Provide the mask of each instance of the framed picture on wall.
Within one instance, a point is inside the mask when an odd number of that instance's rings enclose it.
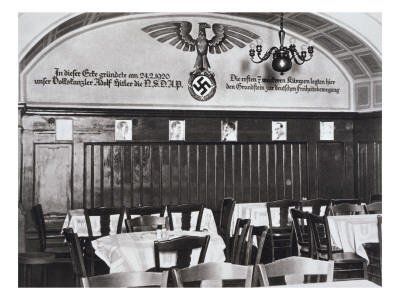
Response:
[[[169,140],[172,141],[184,141],[185,139],[185,121],[183,120],[169,120]]]
[[[132,140],[132,120],[115,120],[115,139],[116,141],[127,140]]]
[[[236,121],[221,121],[221,141],[237,141],[238,123],[237,119]]]
[[[285,121],[272,121],[272,140],[274,141],[279,140],[286,141],[287,139],[287,122]]]
[[[321,120],[320,125],[320,140],[334,140],[334,122],[322,122]]]
[[[55,120],[56,128],[56,140],[59,141],[72,141],[73,139],[73,120],[69,119],[57,119]]]

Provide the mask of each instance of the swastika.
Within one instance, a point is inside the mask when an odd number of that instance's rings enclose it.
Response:
[[[200,76],[196,78],[193,83],[193,88],[202,96],[203,96],[207,93],[209,93],[212,87],[212,86],[210,82],[207,77],[201,76]]]

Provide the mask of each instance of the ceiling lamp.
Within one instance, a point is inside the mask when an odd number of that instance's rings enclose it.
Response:
[[[268,59],[272,53],[273,57],[272,66],[274,70],[281,73],[281,75],[291,69],[293,60],[299,65],[303,64],[306,61],[308,61],[312,58],[314,50],[313,43],[311,40],[308,45],[303,44],[301,48],[302,49],[301,53],[298,52],[294,43],[297,41],[293,38],[290,39],[290,47],[284,47],[285,32],[283,29],[283,13],[281,13],[280,22],[280,32],[279,30],[280,47],[272,47],[261,57],[262,48],[261,44],[262,42],[261,38],[257,39],[257,46],[253,43],[250,44],[250,49],[249,53],[251,60],[255,63],[260,63]],[[254,61],[255,52],[257,52],[258,61]],[[307,48],[309,56],[307,58]]]

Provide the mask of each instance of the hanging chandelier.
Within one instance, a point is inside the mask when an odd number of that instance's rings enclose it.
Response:
[[[268,50],[263,56],[261,56],[262,48],[262,42],[261,38],[257,39],[257,46],[253,43],[250,44],[250,48],[249,53],[251,60],[255,63],[260,63],[268,59],[272,53],[273,56],[272,67],[275,71],[280,72],[281,75],[290,70],[292,66],[292,59],[297,63],[295,64],[301,65],[312,58],[314,50],[313,43],[311,40],[308,45],[303,44],[301,48],[302,49],[300,53],[297,50],[295,44],[296,40],[293,38],[290,39],[290,46],[288,47],[284,46],[285,32],[283,29],[283,13],[281,13],[280,20],[280,29],[279,33],[280,47],[273,47]],[[257,56],[259,60],[254,60],[255,52],[257,52]],[[307,51],[309,55],[307,56]]]

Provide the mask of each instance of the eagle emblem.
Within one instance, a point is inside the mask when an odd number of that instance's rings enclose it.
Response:
[[[154,24],[142,28],[143,31],[162,43],[169,41],[170,44],[180,50],[192,52],[197,51],[197,55],[193,70],[190,74],[188,87],[190,93],[195,99],[203,101],[210,99],[216,92],[215,74],[209,70],[211,67],[206,54],[220,54],[229,50],[236,46],[242,48],[247,44],[260,37],[259,36],[245,29],[235,26],[215,23],[211,26],[206,23],[199,23],[199,28],[198,37],[195,39],[191,36],[192,24],[186,21],[173,21]],[[214,35],[210,40],[206,38],[206,28],[212,28]]]

